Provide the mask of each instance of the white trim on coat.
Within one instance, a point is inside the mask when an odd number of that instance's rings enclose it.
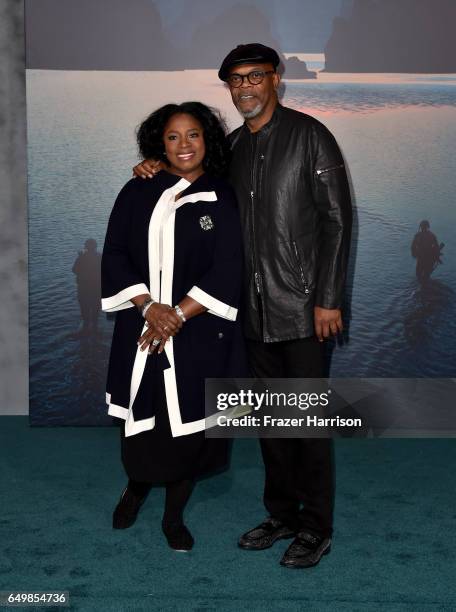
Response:
[[[118,405],[111,403],[111,394],[107,393],[106,396],[106,402],[108,405],[108,415],[122,419],[128,422],[128,434],[127,432],[127,422],[125,428],[125,433],[126,437],[140,433],[155,428],[155,416],[148,419],[143,419],[135,422],[133,418],[129,421],[130,414],[133,413],[128,409]]]
[[[138,295],[149,294],[149,290],[143,282],[135,285],[125,288],[113,296],[101,299],[101,306],[103,311],[108,312],[113,312],[133,307],[135,305],[130,300]]]
[[[173,339],[172,336],[165,346],[165,351],[171,367],[164,371],[164,379],[166,399],[171,430],[173,437],[177,437],[205,430],[206,422],[205,418],[187,423],[183,423],[178,396],[174,357]],[[175,210],[169,217],[164,227],[162,236],[163,242],[162,281],[162,302],[172,304],[172,293],[174,258],[174,242]],[[216,201],[217,199],[215,192],[201,192],[180,198],[177,203],[176,209],[184,204],[188,202],[207,201]]]
[[[148,355],[148,349],[142,350],[139,345],[137,348],[132,372],[130,388],[130,398],[128,412],[125,425],[125,436],[127,437],[149,429],[153,429],[155,424],[155,418],[143,419],[135,422],[132,408],[142,379]],[[144,334],[147,329],[147,325],[144,323],[140,336]]]
[[[187,203],[194,203],[199,201],[212,202],[217,201],[217,197],[215,191],[209,192],[201,192],[188,195],[181,198],[177,201],[177,208]]]
[[[144,419],[138,421],[134,421],[133,417],[133,413],[131,410],[125,424],[125,437],[131,436],[150,430],[154,429],[155,425],[155,417]]]
[[[237,309],[224,303],[208,294],[198,287],[194,285],[187,295],[199,303],[207,308],[209,313],[232,321],[236,320],[238,311]]]
[[[109,403],[108,406],[108,415],[126,420],[128,417],[128,409],[122,407],[114,404]]]
[[[154,301],[171,304],[172,298],[174,254],[174,239],[175,213],[178,208],[186,203],[202,201],[211,202],[218,201],[215,191],[194,193],[175,200],[176,195],[186,189],[191,183],[182,177],[175,185],[164,191],[155,206],[149,223],[148,238],[148,249],[150,288],[150,295]],[[203,419],[183,424],[178,397],[172,336],[166,344],[164,349],[170,365],[164,372],[164,384],[169,418],[173,437],[189,434],[204,430],[210,422],[216,423],[215,419]],[[142,377],[148,355],[148,351],[141,351],[138,346],[134,362],[131,383],[129,408],[127,409],[109,404],[116,416],[125,419],[125,437],[155,428],[155,417],[135,421],[132,408]],[[171,203],[175,203],[175,208],[166,221],[162,231],[162,254],[161,287],[160,284],[159,249],[159,236],[161,220],[164,212]]]

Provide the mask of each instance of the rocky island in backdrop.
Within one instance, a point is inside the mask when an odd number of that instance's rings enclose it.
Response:
[[[329,72],[436,73],[456,73],[456,39],[454,32],[456,21],[456,0],[354,0],[350,14],[335,19],[332,33],[325,48],[325,71]]]
[[[230,49],[239,43],[258,42],[274,47],[281,56],[283,77],[297,79],[316,78],[316,73],[307,69],[306,63],[296,57],[285,60],[279,43],[273,36],[269,20],[257,7],[241,2],[206,20],[202,19],[195,29],[189,44],[182,48],[174,42],[180,30],[176,27],[170,34],[164,29],[159,11],[152,0],[137,0],[131,5],[123,0],[38,0],[26,0],[26,56],[27,68],[36,69],[80,70],[132,70],[136,71],[155,70],[217,69]],[[212,0],[199,0],[198,7],[201,15],[205,15],[204,3]],[[187,2],[188,10],[194,10],[195,6]]]

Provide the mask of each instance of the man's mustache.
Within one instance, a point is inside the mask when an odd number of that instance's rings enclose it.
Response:
[[[244,93],[237,96],[237,100],[241,100],[243,98],[257,98],[257,96],[253,94],[248,94]]]

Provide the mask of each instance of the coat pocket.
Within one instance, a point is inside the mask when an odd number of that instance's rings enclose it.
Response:
[[[300,278],[302,284],[306,295],[310,293],[309,284],[305,276],[303,267],[301,259],[299,253],[296,241],[292,241],[292,248],[297,268]]]
[[[320,169],[316,169],[315,172],[316,175],[319,176],[322,174],[338,169],[344,168],[344,164],[343,163],[341,164],[335,165]]]

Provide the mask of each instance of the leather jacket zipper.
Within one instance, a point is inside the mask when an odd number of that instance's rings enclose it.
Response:
[[[310,291],[307,283],[305,279],[304,273],[299,255],[296,243],[294,240],[293,242],[292,242],[295,254],[296,260],[297,261],[300,273],[301,280],[304,288],[304,292],[306,295],[310,293]]]
[[[256,264],[255,241],[254,218],[254,192],[253,189],[250,193],[251,199],[251,212],[252,234],[252,258],[254,274],[255,283],[257,294],[261,294],[260,280],[260,276],[257,270]]]
[[[344,164],[339,164],[339,165],[328,167],[329,168],[319,169],[315,170],[316,174],[319,175],[337,169],[343,168],[344,166]]]
[[[256,162],[256,157],[258,140],[255,141],[255,147],[254,144],[253,138],[251,135],[251,181],[250,202],[251,224],[252,248],[252,260],[254,275],[255,286],[257,295],[261,296],[261,278],[257,267],[256,248],[255,225],[254,203],[255,189],[255,177],[257,165]]]
[[[264,158],[264,154],[261,154],[259,158],[260,160],[260,164],[258,180],[258,193],[260,193],[261,195],[262,189],[263,167]]]

